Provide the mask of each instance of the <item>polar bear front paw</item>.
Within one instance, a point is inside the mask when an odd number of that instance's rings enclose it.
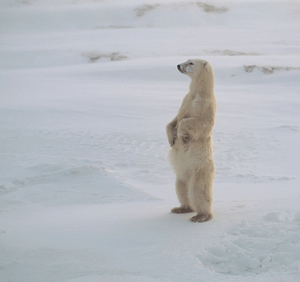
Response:
[[[197,214],[197,215],[192,217],[191,219],[190,217],[190,221],[195,222],[205,222],[210,220],[214,217],[213,216],[212,214]]]
[[[186,135],[182,135],[182,139],[184,143],[188,143],[189,142],[191,138],[190,139],[190,134],[188,133],[184,134]]]
[[[187,123],[185,120],[182,120],[179,124],[179,126],[177,134],[178,138],[184,142],[185,143],[189,142],[191,139],[191,135],[188,128]]]
[[[178,139],[182,140],[184,143],[188,143],[190,141],[191,137],[189,133],[187,132],[183,134],[180,132],[176,135],[178,135]]]

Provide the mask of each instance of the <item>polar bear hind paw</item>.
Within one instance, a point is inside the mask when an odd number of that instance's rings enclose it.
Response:
[[[170,212],[178,214],[189,213],[193,212],[193,210],[189,207],[176,207],[170,210],[172,211]]]
[[[212,214],[197,214],[197,215],[190,218],[190,221],[195,222],[205,222],[210,220],[214,217],[213,216]]]

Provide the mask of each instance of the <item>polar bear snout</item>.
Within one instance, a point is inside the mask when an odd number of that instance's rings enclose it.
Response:
[[[182,73],[183,73],[183,69],[182,71],[181,66],[180,64],[178,65],[177,66],[178,70]]]
[[[195,63],[193,60],[188,60],[187,62],[180,64],[177,65],[178,70],[182,73],[184,74],[188,74],[192,73],[193,69],[194,69]]]
[[[184,64],[181,64],[177,65],[178,70],[182,73],[185,74],[186,74],[187,70],[186,72],[186,68]]]

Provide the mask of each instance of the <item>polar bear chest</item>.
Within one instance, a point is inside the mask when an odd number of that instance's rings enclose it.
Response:
[[[184,99],[180,108],[178,117],[180,121],[181,119],[193,116],[198,116],[201,105],[201,98],[199,97],[193,97],[192,95],[188,94],[187,94]]]

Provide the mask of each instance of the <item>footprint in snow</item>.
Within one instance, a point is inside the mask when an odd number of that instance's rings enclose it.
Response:
[[[243,221],[230,229],[222,240],[216,245],[208,247],[197,256],[204,266],[220,274],[245,276],[272,273],[283,274],[299,275],[300,271],[300,213],[296,213],[292,219],[286,219],[282,214],[273,212],[266,215],[259,220],[252,222]]]

